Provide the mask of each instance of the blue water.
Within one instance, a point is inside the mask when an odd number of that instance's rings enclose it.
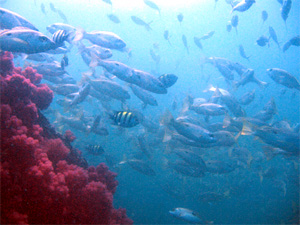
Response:
[[[213,56],[227,58],[253,69],[258,79],[269,83],[268,88],[262,89],[252,82],[234,92],[235,97],[239,97],[247,91],[256,90],[256,98],[250,105],[243,107],[249,117],[253,116],[273,97],[277,106],[277,113],[271,122],[285,120],[292,126],[300,121],[300,104],[299,91],[286,88],[274,82],[266,73],[267,68],[280,68],[286,70],[300,80],[300,67],[299,48],[293,46],[284,53],[278,49],[277,44],[270,40],[270,46],[261,47],[256,44],[256,40],[262,35],[268,36],[269,25],[275,29],[281,46],[292,37],[299,35],[300,1],[294,0],[285,26],[280,14],[280,4],[275,0],[263,1],[259,0],[247,11],[230,13],[232,7],[223,0],[219,0],[214,10],[215,0],[173,1],[169,4],[165,1],[155,1],[162,11],[160,15],[141,1],[113,1],[112,7],[101,0],[54,0],[50,1],[46,0],[9,0],[1,6],[18,13],[33,23],[41,32],[50,36],[46,29],[49,24],[63,21],[58,15],[50,10],[49,3],[51,2],[67,16],[69,24],[87,31],[97,30],[114,32],[123,39],[132,51],[132,56],[113,50],[113,59],[132,67],[158,75],[166,73],[172,73],[178,75],[178,82],[168,90],[168,94],[164,95],[153,94],[158,102],[158,107],[149,106],[142,111],[141,102],[130,92],[131,98],[127,103],[128,107],[140,110],[145,116],[158,122],[166,109],[170,109],[175,97],[178,101],[179,108],[172,112],[175,116],[179,115],[182,103],[186,96],[209,98],[211,93],[203,92],[211,85],[226,89],[228,88],[224,79],[215,67],[210,64],[203,64],[204,58]],[[119,185],[114,197],[114,206],[126,208],[128,216],[137,224],[181,224],[185,222],[172,217],[167,211],[177,207],[189,208],[199,213],[203,220],[212,221],[216,224],[286,224],[299,222],[299,161],[278,156],[271,160],[264,158],[262,146],[267,145],[252,136],[240,136],[235,146],[246,147],[254,156],[261,155],[262,161],[254,161],[251,167],[240,168],[230,173],[222,175],[207,174],[202,178],[193,178],[178,174],[167,166],[167,160],[175,160],[179,157],[169,152],[170,146],[166,143],[160,143],[155,147],[150,147],[153,157],[149,162],[158,175],[152,177],[139,173],[126,164],[109,168],[118,173]],[[129,138],[140,134],[144,128],[140,126],[122,131],[106,121],[110,136],[103,137],[92,134],[88,135],[62,124],[56,127],[62,132],[70,128],[77,137],[74,146],[80,149],[90,165],[96,165],[101,162],[106,162],[105,157],[89,155],[84,149],[87,144],[98,144],[103,146],[106,152],[116,157],[117,163],[126,160],[132,152],[140,151],[135,141],[127,142]],[[77,52],[77,48],[73,47],[68,55],[70,64],[66,69],[79,83],[83,72],[87,71],[88,67]],[[227,192],[228,197],[218,202],[210,203],[199,201],[199,195],[206,191],[222,193]],[[221,160],[227,157],[229,148],[199,149],[206,159],[210,157]],[[92,117],[104,110],[94,101],[81,103],[82,108]],[[130,18],[133,14],[148,22],[153,21],[150,25],[153,30],[147,31],[144,27],[134,24]],[[202,36],[212,30],[216,31],[213,37],[202,41],[203,51],[194,44],[193,38]],[[235,13],[239,16],[238,32],[233,28],[230,33],[226,31],[226,25]],[[269,168],[276,168],[278,172],[274,176],[260,180],[259,173]],[[159,47],[155,51],[160,55],[161,59],[158,67],[149,54],[154,44]],[[240,43],[244,46],[247,55],[251,56],[249,61],[241,57],[238,50]],[[51,108],[65,114],[64,109],[55,103],[62,96],[55,96]],[[114,12],[122,23],[116,24],[109,20],[106,15]],[[183,33],[187,38],[189,50],[188,54],[181,40]],[[262,24],[261,13],[265,9],[270,17]],[[164,38],[163,32],[169,30],[171,46]],[[116,110],[121,110],[121,104],[115,100],[111,107]],[[184,17],[182,23],[178,23],[177,16],[181,12]],[[46,115],[52,123],[56,120],[55,115]],[[42,2],[45,6],[47,14],[42,13],[40,6]],[[24,65],[22,60],[16,59],[16,64]],[[125,82],[115,79],[119,83],[126,86]],[[287,89],[285,94],[281,95],[282,89]],[[55,56],[60,62],[61,56]],[[101,74],[101,67],[96,70]],[[286,192],[281,185],[286,185]],[[155,134],[148,133],[150,137]]]

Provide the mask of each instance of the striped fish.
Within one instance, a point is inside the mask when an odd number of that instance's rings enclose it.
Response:
[[[125,111],[118,111],[111,115],[111,119],[113,120],[115,124],[119,126],[128,128],[133,127],[139,124],[139,120],[137,116],[133,112]]]
[[[60,30],[56,31],[54,34],[53,32],[52,38],[53,42],[55,42],[57,46],[62,46],[64,43],[64,41],[67,41],[69,36],[69,32],[68,34],[65,30]]]
[[[95,155],[102,155],[104,152],[104,148],[103,150],[102,146],[98,145],[88,145],[86,148],[86,149],[90,154]]]

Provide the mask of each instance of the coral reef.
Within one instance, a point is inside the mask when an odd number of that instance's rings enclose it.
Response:
[[[75,138],[69,130],[64,136],[55,133],[48,122],[38,110],[48,108],[52,100],[53,94],[46,84],[40,84],[42,76],[28,66],[23,72],[20,68],[15,68],[13,62],[13,55],[8,52],[0,54],[0,75],[1,105],[0,109],[1,119],[1,159],[0,163],[1,179],[1,224],[130,224],[134,223],[126,215],[126,209],[113,209],[113,195],[119,182],[115,180],[116,174],[108,170],[107,166],[103,164],[85,169],[79,165],[71,164],[70,155],[75,154],[75,158],[80,158],[70,144]]]

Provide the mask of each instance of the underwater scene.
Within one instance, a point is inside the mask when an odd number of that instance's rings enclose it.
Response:
[[[0,0],[0,22],[1,162],[1,224],[299,224],[300,76],[300,0],[60,0]]]

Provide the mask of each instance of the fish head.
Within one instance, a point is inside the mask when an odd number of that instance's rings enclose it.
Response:
[[[114,41],[114,45],[116,49],[122,49],[126,47],[126,44],[122,39],[118,38]]]
[[[43,50],[44,51],[52,49],[55,49],[56,48],[56,44],[46,36],[44,35],[37,35],[37,39],[35,40],[37,40],[36,47],[38,47],[38,48]]]

